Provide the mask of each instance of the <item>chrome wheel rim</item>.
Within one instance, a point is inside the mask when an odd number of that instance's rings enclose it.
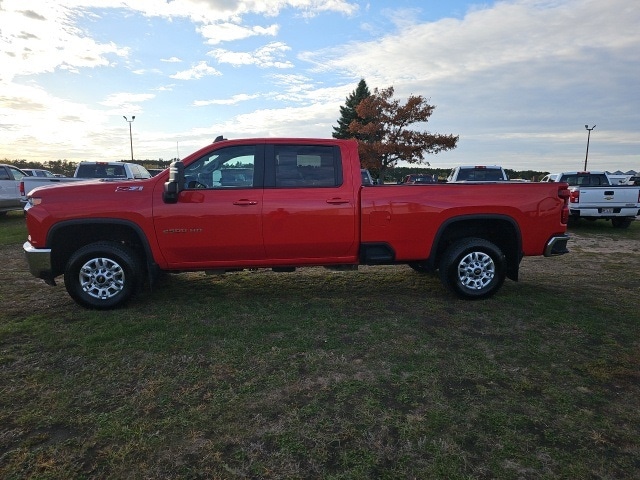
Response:
[[[117,295],[124,289],[125,281],[125,274],[123,268],[116,262],[108,258],[99,257],[91,259],[84,264],[80,270],[79,275],[80,286],[85,293],[94,298],[104,300],[109,299]]]
[[[480,290],[488,286],[494,278],[496,273],[496,267],[492,257],[482,252],[470,252],[461,259],[458,265],[458,278],[461,284],[465,287],[472,290]]]

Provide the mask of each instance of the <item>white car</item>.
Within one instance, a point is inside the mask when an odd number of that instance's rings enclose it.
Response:
[[[53,178],[57,176],[48,170],[42,169],[22,169],[22,171],[26,174],[30,176],[42,177]]]
[[[0,164],[0,215],[4,215],[9,211],[22,209],[24,205],[21,201],[21,197],[19,189],[19,184],[23,177],[28,176],[22,170],[12,165]]]

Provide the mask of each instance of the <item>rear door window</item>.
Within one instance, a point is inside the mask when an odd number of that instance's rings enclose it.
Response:
[[[334,146],[312,145],[268,145],[267,157],[271,160],[267,163],[266,186],[281,188],[318,188],[337,187],[342,185],[342,166],[339,148]]]

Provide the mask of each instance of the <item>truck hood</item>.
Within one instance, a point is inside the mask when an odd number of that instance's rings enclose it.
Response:
[[[153,202],[153,192],[157,177],[152,179],[111,181],[93,180],[57,184],[57,186],[37,188],[32,191],[30,196],[40,198],[39,202],[28,209],[27,214],[37,217],[46,222],[46,218],[59,221],[88,219],[93,218],[119,218],[139,221],[141,215],[151,218],[151,209]]]
[[[59,182],[46,184],[35,187],[29,193],[30,196],[40,196],[45,195],[49,197],[52,195],[81,195],[87,192],[100,193],[105,193],[111,191],[115,191],[119,187],[140,184],[145,180],[123,180],[89,179],[83,179],[70,182]]]

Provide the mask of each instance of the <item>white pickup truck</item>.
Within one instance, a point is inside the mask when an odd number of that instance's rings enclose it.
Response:
[[[75,181],[102,180],[100,181],[150,178],[151,174],[143,167],[135,163],[117,162],[86,161],[78,163],[73,177],[48,177],[26,176],[21,179],[19,186],[19,190],[22,201],[22,207],[26,204],[27,198],[27,194],[36,187],[49,186]]]
[[[549,174],[543,178],[541,182],[565,182],[569,184],[570,196],[569,206],[570,210],[570,217],[574,222],[580,219],[595,220],[600,219],[611,220],[613,228],[627,228],[640,212],[640,188],[632,185],[613,185],[606,172],[575,172],[568,172]]]
[[[509,180],[508,176],[502,167],[495,165],[477,166],[458,166],[452,169],[447,179],[447,183],[462,182],[486,182],[507,181]]]

